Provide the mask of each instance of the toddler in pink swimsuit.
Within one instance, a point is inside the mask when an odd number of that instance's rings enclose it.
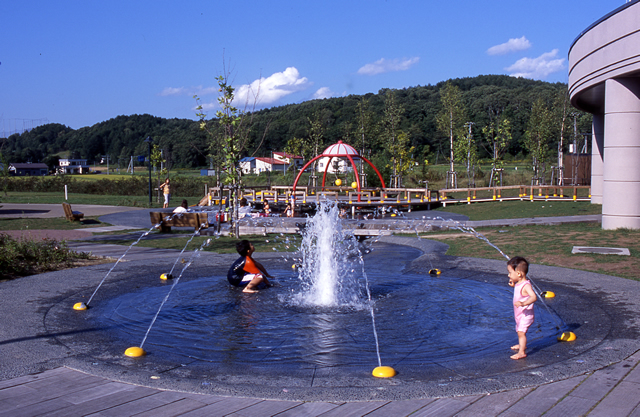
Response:
[[[518,352],[511,356],[512,359],[521,359],[526,357],[526,332],[534,320],[534,316],[533,303],[538,299],[533,289],[531,283],[527,278],[528,268],[528,262],[522,257],[514,257],[509,260],[507,265],[509,281],[509,285],[514,287],[513,306],[519,343],[510,348]]]

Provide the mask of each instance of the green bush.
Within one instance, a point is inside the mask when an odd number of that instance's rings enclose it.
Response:
[[[87,259],[90,255],[83,253],[78,253],[69,249],[64,241],[60,242],[52,239],[44,239],[40,241],[30,240],[17,240],[4,233],[0,233],[0,279],[6,279],[60,269],[62,267],[67,267],[72,266],[73,261],[80,259]]]
[[[79,180],[69,175],[59,176],[7,178],[7,191],[32,192],[63,192],[65,184],[69,193],[113,195],[124,196],[136,196],[148,194],[149,181],[147,176],[134,176],[126,178],[110,179],[102,179],[91,181]],[[204,185],[214,186],[215,179],[210,177],[176,176],[170,176],[171,182],[171,193],[175,196],[185,196],[204,195]],[[151,186],[156,189],[165,179],[160,179],[153,177]]]

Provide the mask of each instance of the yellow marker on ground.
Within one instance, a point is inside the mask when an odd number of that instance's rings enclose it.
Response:
[[[396,375],[396,371],[391,367],[387,366],[379,366],[374,369],[372,373],[373,377],[384,378],[388,378],[392,377]]]
[[[83,302],[80,302],[75,304],[74,303],[73,309],[76,310],[83,311],[81,310],[85,310],[89,307]]]
[[[131,347],[127,349],[126,348],[125,354],[126,356],[133,357],[140,357],[145,355],[147,353],[140,347]]]
[[[572,332],[564,332],[558,337],[558,341],[567,342],[575,341],[577,339],[576,335]]]

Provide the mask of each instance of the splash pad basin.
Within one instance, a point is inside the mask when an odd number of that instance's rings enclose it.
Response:
[[[168,301],[149,335],[145,347],[149,352],[164,356],[171,355],[207,362],[220,371],[251,374],[274,371],[284,375],[302,377],[312,370],[315,376],[354,373],[364,376],[377,366],[376,347],[369,310],[365,304],[332,307],[302,306],[290,301],[301,286],[297,276],[285,271],[276,271],[278,286],[253,295],[247,295],[228,285],[224,276],[213,276],[181,283]],[[449,276],[434,277],[403,272],[405,263],[421,254],[416,251],[386,244],[382,250],[394,259],[394,265],[373,259],[375,272],[369,274],[382,362],[404,375],[417,377],[435,366],[440,369],[441,377],[447,374],[454,378],[465,373],[469,366],[465,362],[495,356],[503,359],[515,337],[509,287]],[[135,340],[144,334],[166,292],[166,288],[155,287],[119,296],[110,301],[97,319],[100,326],[117,329],[118,336],[126,340]],[[557,331],[552,316],[539,308],[536,325],[530,330],[529,341],[532,350],[556,344]]]
[[[529,358],[517,362],[509,359],[515,339],[510,289],[506,284],[505,262],[444,257],[444,245],[415,238],[390,238],[374,244],[371,252],[363,257],[372,302],[361,292],[344,305],[313,305],[298,302],[306,285],[290,270],[291,260],[277,253],[256,255],[276,277],[279,286],[248,296],[229,286],[224,275],[237,255],[207,255],[193,264],[168,301],[147,338],[144,358],[125,358],[122,353],[129,346],[139,343],[170,283],[158,281],[157,272],[173,259],[151,265],[132,261],[105,286],[104,292],[89,311],[73,312],[59,303],[47,314],[47,326],[60,342],[93,361],[74,361],[73,366],[91,372],[107,369],[110,377],[148,385],[227,395],[241,395],[267,398],[341,400],[420,398],[428,396],[477,394],[543,383],[596,369],[631,347],[625,342],[615,348],[606,345],[616,326],[607,310],[613,306],[594,303],[594,295],[564,284],[558,267],[548,271],[532,269],[533,276],[544,281],[544,289],[559,294],[548,306],[562,318],[568,329],[580,332],[578,341],[558,344],[557,316],[541,308],[536,308],[537,319],[529,334]],[[399,375],[386,381],[371,377],[371,370],[378,365],[376,344],[369,307],[374,309],[381,364],[394,367]],[[428,272],[436,265],[443,273],[432,277]]]

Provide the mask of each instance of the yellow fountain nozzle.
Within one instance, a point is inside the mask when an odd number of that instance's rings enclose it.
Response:
[[[540,294],[545,298],[553,298],[555,297],[555,293],[551,291],[545,291]]]
[[[565,342],[569,342],[574,341],[577,339],[576,335],[572,332],[564,332],[558,337],[558,341]]]
[[[83,302],[79,302],[75,304],[74,303],[73,309],[76,310],[82,311],[87,309],[89,307]]]
[[[379,378],[390,378],[395,376],[396,375],[396,371],[391,367],[387,366],[380,366],[375,368],[372,372],[372,376]]]
[[[161,280],[168,280],[173,278],[172,274],[168,273],[163,273],[160,277]]]
[[[126,350],[124,354],[127,356],[132,357],[140,357],[146,355],[146,352],[140,347],[134,346],[136,347],[131,347],[127,349]]]
[[[432,275],[439,275],[441,274],[441,270],[440,270],[436,268],[429,270],[429,274]]]

